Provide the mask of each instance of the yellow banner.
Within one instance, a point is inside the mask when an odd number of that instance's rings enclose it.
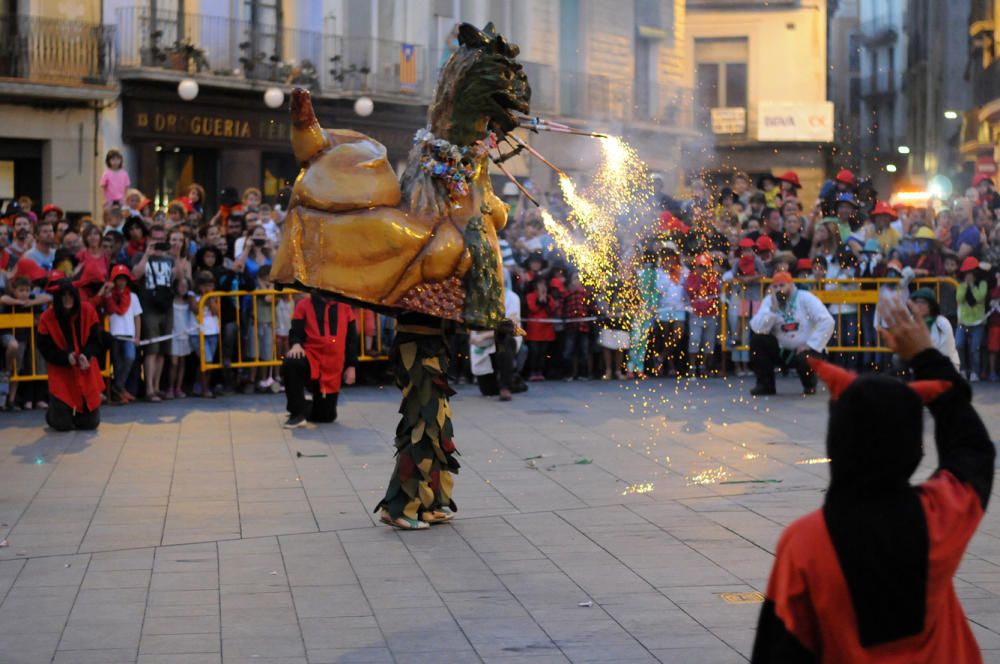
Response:
[[[822,302],[826,304],[877,304],[879,297],[879,291],[875,290],[817,290],[812,292]]]

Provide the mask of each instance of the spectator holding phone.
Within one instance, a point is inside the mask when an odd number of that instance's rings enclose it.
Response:
[[[174,259],[170,254],[170,245],[165,227],[161,225],[154,225],[150,230],[146,248],[133,267],[133,274],[139,284],[139,294],[143,313],[141,322],[143,342],[158,338],[144,347],[143,364],[147,401],[160,402],[165,394],[159,390],[166,355],[169,350],[170,338],[173,332],[173,298]]]

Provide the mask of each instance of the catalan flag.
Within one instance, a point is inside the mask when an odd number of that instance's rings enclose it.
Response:
[[[401,91],[416,91],[418,78],[417,73],[417,57],[416,46],[412,44],[402,43],[400,51],[400,71],[399,78]]]

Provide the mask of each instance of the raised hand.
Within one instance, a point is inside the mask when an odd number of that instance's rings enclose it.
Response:
[[[933,346],[928,328],[924,321],[915,313],[912,303],[904,301],[899,298],[886,298],[879,303],[878,311],[884,325],[881,331],[891,349],[905,360],[909,360],[921,352]]]

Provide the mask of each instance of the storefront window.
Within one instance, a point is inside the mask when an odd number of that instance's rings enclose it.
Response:
[[[158,174],[157,189],[154,202],[157,208],[165,209],[171,201],[186,194],[191,183],[197,183],[206,189],[206,202],[209,207],[214,207],[218,187],[217,184],[218,154],[216,150],[158,146]]]
[[[263,153],[262,158],[262,191],[265,201],[273,204],[277,201],[278,193],[282,187],[291,187],[299,169],[292,153]]]

